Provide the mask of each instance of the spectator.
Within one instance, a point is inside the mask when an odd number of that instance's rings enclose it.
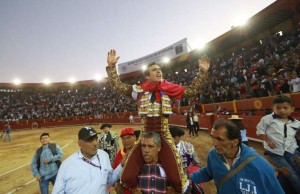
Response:
[[[292,92],[299,92],[300,90],[300,78],[297,74],[297,72],[293,71],[291,77],[290,81],[287,83],[292,86]]]
[[[11,127],[9,122],[7,122],[5,126],[5,131],[4,142],[6,142],[7,137],[9,141],[12,141],[11,134],[10,136],[11,131]]]
[[[272,99],[273,109],[273,113],[265,116],[260,121],[257,126],[257,134],[263,139],[263,143],[265,152],[271,159],[275,163],[277,167],[281,168],[286,167],[290,175],[289,174],[288,178],[296,191],[300,192],[300,184],[299,186],[300,178],[300,169],[295,166],[294,159],[296,156],[300,156],[300,153],[296,150],[298,146],[295,137],[296,129],[300,127],[300,122],[297,120],[291,117],[291,113],[292,113],[294,109],[291,104],[292,102],[290,97],[284,96],[278,96]]]
[[[48,194],[49,190],[49,185],[50,181],[54,186],[55,183],[58,170],[60,164],[60,160],[63,156],[62,150],[61,149],[57,144],[51,143],[50,142],[49,133],[42,133],[40,137],[40,141],[42,145],[40,148],[38,148],[33,157],[31,164],[31,170],[33,175],[39,183],[40,190],[41,194]]]
[[[129,119],[130,123],[130,124],[134,124],[134,118],[132,114],[130,113]]]
[[[232,116],[228,119],[231,120],[232,123],[235,124],[240,131],[241,135],[241,139],[242,143],[243,143],[248,146],[247,130],[245,125],[243,121],[242,122],[243,118],[241,118],[237,115],[230,115]]]
[[[80,129],[78,135],[78,144],[81,150],[79,150],[67,158],[62,164],[60,168],[58,173],[56,182],[54,186],[52,194],[72,194],[95,193],[108,194],[107,185],[112,185],[116,183],[120,176],[122,169],[122,162],[114,171],[111,166],[109,157],[107,153],[103,150],[97,149],[98,141],[97,136],[97,132],[93,128],[89,127],[85,127]]]
[[[211,134],[214,147],[208,154],[207,161],[207,166],[194,173],[190,174],[191,182],[206,182],[214,179],[217,189],[217,193],[243,193],[247,191],[247,193],[280,194],[285,194],[276,178],[275,173],[271,165],[253,149],[241,143],[240,131],[235,125],[223,119],[221,119],[214,122]],[[239,166],[244,165],[246,166]]]
[[[196,113],[195,111],[193,115],[194,127],[194,131],[197,137],[198,135],[198,133],[200,129],[199,126],[199,119],[197,114]]]
[[[191,112],[188,112],[186,118],[186,123],[187,127],[189,130],[189,136],[194,138],[195,136],[195,129],[194,125],[193,116]]]

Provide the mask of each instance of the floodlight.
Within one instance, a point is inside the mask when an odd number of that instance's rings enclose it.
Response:
[[[170,58],[166,57],[164,57],[163,60],[164,63],[168,63],[170,60]]]
[[[46,85],[49,85],[51,83],[50,79],[46,79],[42,82]]]
[[[96,75],[95,76],[95,81],[99,82],[100,80],[101,82],[102,76],[98,74]]]
[[[194,48],[198,50],[203,50],[201,49],[205,48],[206,44],[206,41],[200,38],[195,39],[192,43]]]
[[[241,14],[243,15],[240,15],[236,17],[234,22],[234,26],[244,26],[247,22],[249,17],[245,16],[247,15]]]
[[[75,78],[70,78],[69,80],[69,84],[70,83],[72,84],[76,82]]]
[[[142,65],[142,69],[144,72],[147,68],[147,66],[146,65]]]
[[[21,83],[20,79],[14,79],[13,82],[15,85],[20,85]]]

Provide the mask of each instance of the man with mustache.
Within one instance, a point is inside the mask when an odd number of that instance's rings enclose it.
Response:
[[[220,119],[215,122],[211,131],[212,143],[214,148],[209,151],[207,158],[207,165],[198,171],[189,175],[190,179],[195,183],[203,182],[207,182],[213,179],[217,188],[217,193],[220,194],[228,193],[239,194],[251,194],[255,193],[272,194],[284,194],[284,193],[275,175],[275,172],[272,166],[261,156],[253,149],[241,143],[241,136],[240,131],[237,126],[226,120]]]
[[[133,194],[148,194],[157,193],[161,194],[165,193],[168,194],[168,193],[172,194],[177,193],[170,187],[168,187],[168,177],[167,177],[163,167],[160,163],[158,155],[161,150],[161,137],[157,132],[149,131],[141,134],[141,150],[145,163],[142,168],[138,177],[139,183],[138,187],[133,190]]]

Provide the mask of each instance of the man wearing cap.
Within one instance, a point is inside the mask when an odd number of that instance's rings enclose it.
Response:
[[[103,194],[108,194],[107,185],[112,185],[116,183],[120,176],[122,169],[122,163],[120,164],[113,170],[111,166],[108,154],[105,151],[98,149],[98,141],[97,132],[93,128],[89,127],[85,127],[79,130],[78,137],[78,144],[80,148],[77,152],[68,157],[62,164],[59,170],[55,184],[53,189],[52,194],[58,194],[62,193],[67,194],[98,193]]]
[[[119,144],[118,140],[119,138],[118,134],[116,132],[110,131],[110,128],[113,126],[110,124],[102,124],[100,127],[101,132],[104,132],[100,135],[99,140],[99,149],[101,149],[107,152],[109,156],[112,165],[114,161],[117,153],[118,152],[120,147]]]
[[[115,158],[113,165],[112,166],[114,170],[119,164],[120,164],[123,159],[131,150],[134,146],[136,141],[136,137],[133,128],[127,127],[122,130],[120,134],[121,140],[122,140],[123,148],[120,149]],[[115,191],[116,189],[117,194],[121,193],[126,194],[130,194],[132,193],[130,189],[125,188],[119,183],[118,182],[115,186]]]

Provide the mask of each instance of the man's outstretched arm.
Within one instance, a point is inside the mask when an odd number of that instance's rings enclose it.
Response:
[[[131,95],[132,90],[132,86],[121,82],[121,81],[118,74],[117,75],[116,64],[117,62],[120,57],[116,55],[116,51],[113,49],[108,52],[107,61],[108,67],[107,65],[106,69],[110,84],[114,90],[126,95]]]
[[[191,85],[186,87],[183,96],[186,97],[190,97],[194,96],[199,93],[201,88],[202,88],[204,84],[207,79],[208,70],[210,65],[210,62],[208,57],[204,56],[199,59],[198,61],[199,67],[199,71],[198,75],[193,81]]]

